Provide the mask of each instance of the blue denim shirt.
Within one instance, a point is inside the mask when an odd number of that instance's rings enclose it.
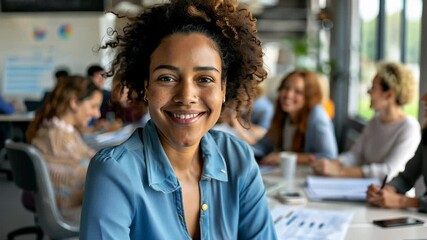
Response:
[[[156,128],[150,120],[144,129],[139,129],[125,142],[119,146],[105,149],[99,152],[91,161],[88,171],[83,205],[80,238],[84,240],[109,239],[191,239],[186,228],[183,206],[182,191],[178,180],[159,140]],[[211,130],[201,140],[201,147],[203,159],[203,169],[202,176],[199,182],[200,190],[200,206],[205,204],[209,207],[205,210],[200,209],[200,229],[201,239],[277,239],[276,234],[269,210],[264,187],[260,173],[252,152],[247,144],[225,133]]]

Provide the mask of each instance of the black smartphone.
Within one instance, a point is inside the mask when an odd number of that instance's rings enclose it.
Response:
[[[378,220],[374,220],[373,223],[384,228],[402,226],[414,225],[423,224],[424,222],[424,221],[410,217],[401,217],[403,218],[386,219]]]

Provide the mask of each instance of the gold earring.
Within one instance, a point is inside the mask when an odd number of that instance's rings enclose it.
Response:
[[[223,103],[225,103],[226,99],[225,95],[223,98]]]

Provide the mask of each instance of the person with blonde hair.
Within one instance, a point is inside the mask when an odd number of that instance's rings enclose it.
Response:
[[[26,140],[37,148],[41,153],[48,166],[51,179],[54,187],[57,203],[64,217],[77,221],[79,220],[87,168],[90,159],[95,155],[95,151],[87,146],[82,140],[78,129],[87,127],[88,122],[93,118],[98,118],[100,115],[99,108],[102,101],[102,90],[90,81],[80,76],[68,76],[58,83],[49,95],[41,108],[37,110],[34,120],[30,124],[26,133]]]
[[[376,111],[376,115],[371,119],[363,130],[359,138],[349,151],[340,154],[336,160],[322,159],[313,163],[312,167],[315,173],[321,175],[335,177],[369,177],[378,178],[381,182],[385,176],[393,177],[404,168],[405,164],[414,154],[421,137],[420,125],[416,119],[405,114],[403,110],[403,106],[412,100],[414,93],[415,81],[411,71],[402,64],[391,62],[382,62],[377,65],[377,72],[373,80],[372,86],[368,92],[371,98],[371,108]]]
[[[259,163],[270,165],[278,165],[280,161],[279,154],[282,151],[291,151],[297,153],[297,162],[300,164],[308,164],[318,158],[334,158],[337,154],[337,145],[332,122],[322,106],[323,95],[319,79],[317,73],[306,70],[295,70],[286,75],[283,79],[278,89],[279,93],[271,126],[267,133],[254,147],[255,153],[261,158]]]

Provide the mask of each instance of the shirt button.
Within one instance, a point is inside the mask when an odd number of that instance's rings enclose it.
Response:
[[[208,205],[206,204],[202,204],[201,208],[204,212],[205,211],[208,209]]]

